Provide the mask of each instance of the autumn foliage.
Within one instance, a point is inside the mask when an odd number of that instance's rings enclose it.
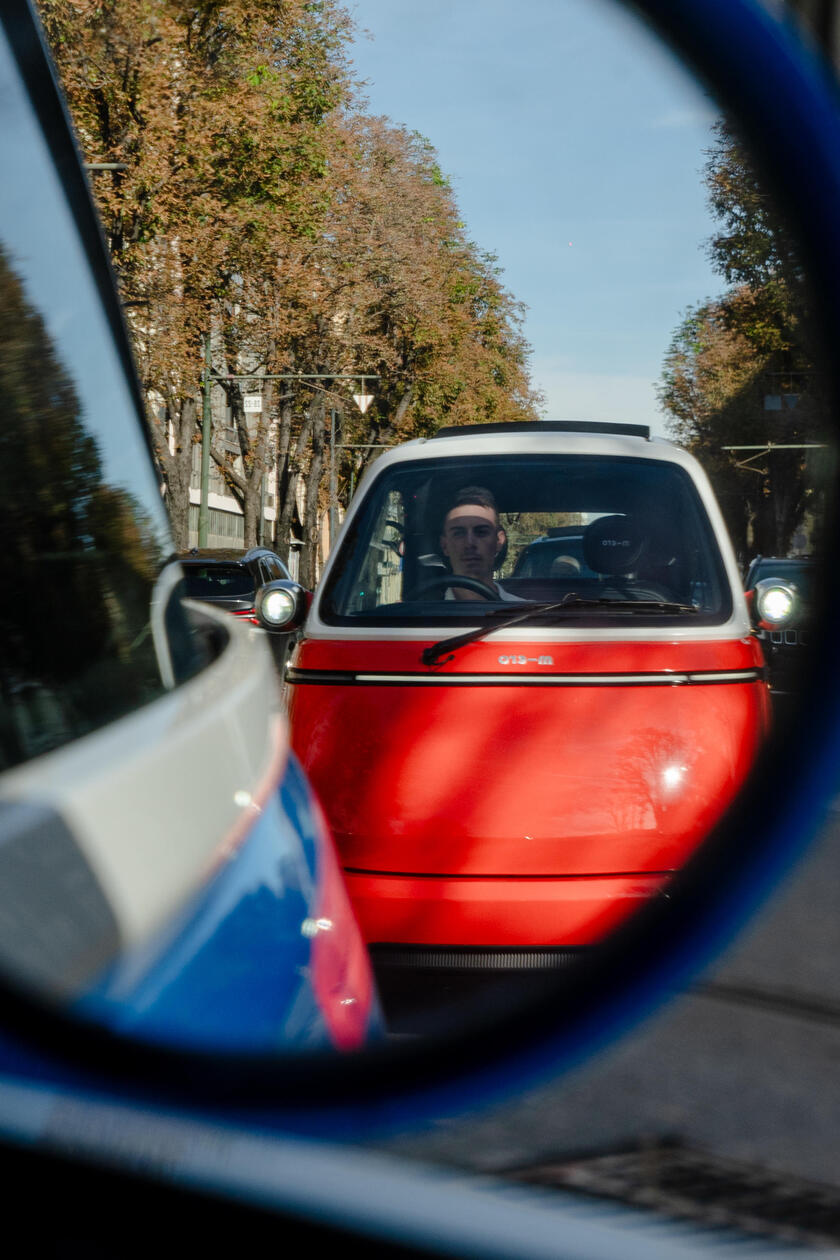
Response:
[[[442,423],[532,418],[538,401],[529,384],[520,307],[504,288],[494,258],[469,241],[450,187],[427,140],[383,118],[370,117],[352,73],[351,17],[335,0],[206,0],[40,0],[39,6],[86,162],[100,166],[92,180],[149,403],[149,419],[177,542],[186,546],[192,448],[198,439],[203,338],[210,333],[215,374],[323,375],[322,381],[249,382],[264,393],[260,416],[243,414],[243,382],[224,382],[240,450],[216,441],[212,455],[244,511],[246,544],[255,542],[263,476],[276,467],[278,549],[283,551],[292,531],[304,526],[303,578],[314,578],[316,523],[324,505],[325,445],[329,411],[334,409],[344,444],[337,483],[343,501],[375,444],[432,432]],[[363,419],[348,401],[355,389],[340,376],[352,372],[378,375],[374,404]],[[298,521],[299,484],[305,484],[303,522]]]
[[[809,516],[813,546],[820,543],[814,522],[821,515],[828,456],[820,447],[829,431],[829,408],[810,323],[809,295],[793,241],[740,143],[725,123],[718,123],[706,170],[706,186],[718,229],[707,245],[711,261],[728,286],[720,297],[704,302],[686,312],[670,343],[659,387],[659,398],[674,438],[700,456],[712,480],[739,555],[745,562],[751,554],[786,555],[796,528]],[[726,450],[736,446],[756,449]]]

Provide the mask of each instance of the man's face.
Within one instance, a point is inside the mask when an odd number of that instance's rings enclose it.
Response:
[[[493,510],[479,505],[465,504],[452,509],[446,516],[440,543],[442,551],[448,558],[454,573],[475,578],[486,583],[492,583],[495,558],[505,539],[504,531],[497,527]]]

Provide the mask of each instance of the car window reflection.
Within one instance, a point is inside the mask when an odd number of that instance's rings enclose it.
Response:
[[[7,48],[0,41],[0,70],[5,88],[0,103],[0,158],[5,172],[0,191],[0,392],[4,407],[0,438],[0,625],[4,646],[0,672],[0,768],[7,768],[54,749],[156,698],[173,679],[159,661],[151,621],[154,586],[171,547],[166,513],[137,420],[134,397],[56,168]],[[176,677],[186,678],[200,668],[205,656],[181,615],[167,614],[168,654],[177,664]]]
[[[148,620],[154,582],[162,559],[156,528],[130,494],[105,482],[98,445],[84,425],[78,393],[39,314],[25,296],[23,280],[0,247],[0,391],[4,400],[4,423],[0,430],[0,498],[4,525],[0,561],[0,583],[4,592],[0,617],[4,647],[0,679],[3,702],[0,724],[0,764],[4,768],[56,747],[161,693],[162,683]]]

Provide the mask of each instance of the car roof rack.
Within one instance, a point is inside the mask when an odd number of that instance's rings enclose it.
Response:
[[[537,432],[598,433],[596,434],[635,436],[650,441],[650,426],[623,423],[574,421],[515,421],[509,422],[483,423],[459,426],[451,425],[442,427],[433,435],[433,439],[438,438],[484,434]]]

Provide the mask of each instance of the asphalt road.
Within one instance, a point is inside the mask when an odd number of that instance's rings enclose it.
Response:
[[[503,1106],[460,1118],[437,1121],[427,1131],[369,1143],[397,1155],[480,1172],[504,1174],[632,1148],[677,1147],[716,1161],[728,1161],[791,1190],[824,1187],[836,1208],[840,1238],[840,921],[837,904],[840,887],[840,806],[835,805],[819,837],[791,876],[716,966],[699,979],[694,990],[675,999],[624,1040],[560,1080],[531,1091]]]

